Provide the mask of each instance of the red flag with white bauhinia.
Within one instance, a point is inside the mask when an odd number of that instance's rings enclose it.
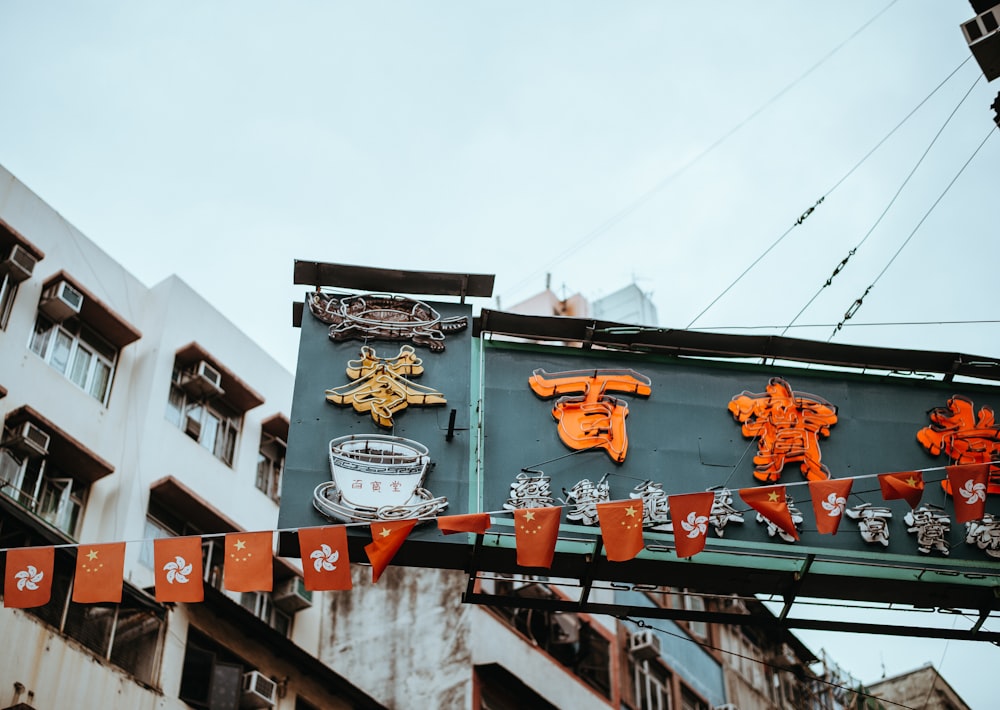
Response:
[[[975,465],[953,466],[946,467],[946,474],[951,487],[955,511],[955,518],[957,523],[963,523],[980,520],[984,517],[990,464],[977,464]]]
[[[313,591],[348,590],[352,588],[346,527],[342,526],[326,526],[322,527],[300,528],[298,532],[300,551],[303,567],[303,578],[306,589]]]
[[[596,503],[596,510],[608,561],[627,561],[632,559],[644,548],[643,535],[643,507],[641,499]]]
[[[914,510],[919,504],[924,488],[924,482],[920,471],[901,472],[880,474],[878,478],[882,494],[884,500],[904,499]]]
[[[202,549],[202,540],[200,536],[187,536],[154,539],[154,563],[155,597],[158,602],[200,602],[204,600]]]
[[[416,524],[416,519],[397,521],[387,521],[370,524],[371,532],[374,541],[364,547],[372,567],[373,577],[371,582],[376,583],[383,572],[401,547]]]
[[[788,507],[784,485],[773,485],[739,490],[739,495],[746,503],[779,528],[797,540],[799,536]]]
[[[31,547],[15,548],[7,550],[3,605],[7,608],[32,608],[42,606],[48,603],[51,597],[52,580],[54,567],[54,547]]]
[[[715,497],[713,491],[668,496],[668,504],[673,528],[676,553],[679,558],[689,558],[702,551],[706,545],[711,512]]]
[[[517,565],[524,567],[534,567],[547,568],[551,567],[558,538],[560,520],[562,511],[561,507],[544,507],[519,509],[514,510],[516,553]]]
[[[836,534],[843,516],[852,487],[853,479],[831,479],[811,481],[808,484],[818,532],[822,534]]]

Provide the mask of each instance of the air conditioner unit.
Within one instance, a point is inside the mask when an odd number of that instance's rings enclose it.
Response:
[[[276,701],[276,693],[277,687],[275,682],[263,675],[258,671],[251,671],[243,675],[242,689],[240,699],[240,708],[268,708],[273,707]]]
[[[32,274],[37,261],[34,255],[29,252],[21,245],[15,244],[12,248],[8,256],[0,262],[0,274],[4,273],[8,274],[12,282],[17,283],[21,282],[29,278]]]
[[[30,422],[25,422],[14,431],[11,436],[3,441],[3,446],[16,453],[29,457],[42,457],[47,455],[50,441],[50,436],[36,425]]]
[[[312,606],[312,592],[305,588],[304,581],[301,577],[294,576],[277,584],[272,594],[272,598],[276,607],[285,612],[291,614]]]
[[[67,281],[61,280],[44,289],[39,305],[39,310],[56,322],[61,322],[72,316],[79,314],[84,301],[84,295]]]
[[[198,398],[221,396],[224,392],[221,386],[222,380],[221,372],[206,361],[202,360],[194,367],[182,374],[180,384],[183,389],[190,395]]]
[[[185,420],[184,432],[190,437],[197,441],[200,437],[201,425],[201,421],[188,415]]]
[[[659,656],[661,651],[661,641],[652,631],[647,630],[634,633],[630,638],[628,652],[635,658],[641,660],[650,660]]]

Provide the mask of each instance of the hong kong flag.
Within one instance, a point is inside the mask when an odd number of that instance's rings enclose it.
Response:
[[[954,466],[946,467],[947,476],[951,486],[955,511],[955,518],[957,523],[964,523],[984,518],[990,464],[978,464],[976,465]]]
[[[381,575],[399,550],[416,524],[417,520],[388,521],[370,524],[373,542],[364,547],[372,566],[373,584],[377,582]]]
[[[641,499],[609,502],[596,504],[596,509],[608,561],[627,561],[632,559],[644,548],[643,535],[643,507]]]
[[[327,527],[300,528],[298,532],[301,558],[303,562],[303,576],[306,589],[313,591],[348,590],[352,588],[346,528],[342,526],[325,526]]]
[[[120,603],[122,596],[125,542],[92,545],[82,545],[78,546],[72,601],[79,603],[88,603],[109,602]]]
[[[812,481],[808,484],[818,532],[822,534],[836,534],[843,516],[854,479],[831,479]]]
[[[50,601],[54,563],[54,547],[48,546],[9,549],[7,553],[3,605],[8,608],[30,608],[43,606]]]
[[[710,491],[705,492],[668,496],[668,504],[673,528],[676,553],[679,558],[689,558],[702,551],[705,547],[712,506],[714,502],[715,494]]]
[[[878,476],[883,499],[886,500],[903,499],[909,504],[911,508],[915,508],[919,505],[924,488],[924,482],[920,471],[910,471],[882,474]]]
[[[225,537],[224,589],[237,592],[271,591],[273,587],[273,533],[269,531],[228,533]]]
[[[515,509],[514,514],[516,553],[517,566],[547,568],[551,567],[558,538],[560,520],[562,511],[561,507],[543,507],[539,508]]]
[[[779,528],[797,540],[799,536],[787,504],[784,485],[776,485],[738,490],[740,496],[746,503]]]
[[[463,532],[469,533],[484,534],[491,525],[490,515],[487,513],[468,514],[437,517],[437,522],[439,530],[446,535]]]
[[[154,559],[155,597],[158,602],[203,602],[204,596],[202,561],[202,540],[200,536],[162,538],[154,540]]]

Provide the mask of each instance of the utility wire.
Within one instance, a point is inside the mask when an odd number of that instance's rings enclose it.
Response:
[[[987,320],[934,321],[909,321],[862,323],[844,323],[842,327],[872,327],[905,326],[957,325],[985,325],[1000,324],[1000,320]],[[792,328],[824,328],[833,327],[837,324],[829,323],[814,323],[812,324],[798,324],[786,326],[776,325],[760,325],[752,326],[740,325],[694,328],[690,330],[697,331],[751,330],[773,330],[784,327],[787,329]]]
[[[644,205],[671,183],[707,156],[796,86],[831,58],[899,1],[892,0],[888,4],[832,49],[818,61],[753,111],[733,127],[703,150],[666,177],[661,180],[630,204],[620,210],[537,270],[532,272],[507,291],[514,292],[529,283],[551,266],[562,261],[617,225]]]
[[[970,54],[953,70],[893,128],[880,140],[815,202],[731,283],[714,299],[687,325],[686,329],[691,329],[694,324],[738,283],[783,240],[788,236],[795,227],[800,226],[825,199],[831,194],[844,182],[893,135],[939,90],[972,58]]]
[[[829,343],[840,329],[841,330],[845,322],[853,317],[861,306],[864,299],[888,270],[903,250],[909,243],[927,218],[948,192],[982,148],[990,137],[998,127],[994,125],[988,132],[972,154],[966,161],[926,212],[887,263],[864,292],[848,309],[827,340]]]
[[[802,308],[792,319],[786,327],[779,335],[783,335],[797,321],[819,296],[825,288],[829,287],[857,251],[869,238],[880,224],[927,156],[952,119],[971,93],[983,75],[979,74],[962,98],[945,120],[886,206],[861,240],[847,254],[834,269],[830,276]]]

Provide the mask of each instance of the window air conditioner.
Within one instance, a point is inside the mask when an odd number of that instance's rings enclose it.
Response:
[[[3,441],[3,446],[16,453],[30,457],[42,457],[47,455],[50,441],[50,436],[40,428],[31,422],[25,422],[8,438]]]
[[[72,316],[79,314],[83,304],[84,298],[82,293],[65,280],[61,280],[44,289],[39,306],[39,310],[56,322],[61,322]]]
[[[650,660],[659,656],[661,651],[661,641],[652,631],[644,630],[636,633],[631,636],[628,650],[633,657],[639,660]]]
[[[0,261],[0,273],[7,273],[13,283],[17,283],[21,282],[29,278],[32,274],[37,261],[34,255],[29,252],[21,245],[15,244],[12,248],[7,258]]]
[[[180,385],[189,395],[199,398],[221,396],[224,392],[221,386],[222,378],[221,372],[206,361],[202,360],[198,362],[196,366],[182,374]]]
[[[242,689],[240,700],[240,708],[272,708],[276,701],[276,683],[262,674],[258,671],[251,671],[243,675]]]
[[[201,421],[189,415],[187,415],[185,419],[184,433],[190,437],[197,441],[200,437],[201,425]]]
[[[312,606],[312,592],[305,588],[303,578],[294,576],[277,584],[271,595],[275,606],[286,613],[291,614]]]

